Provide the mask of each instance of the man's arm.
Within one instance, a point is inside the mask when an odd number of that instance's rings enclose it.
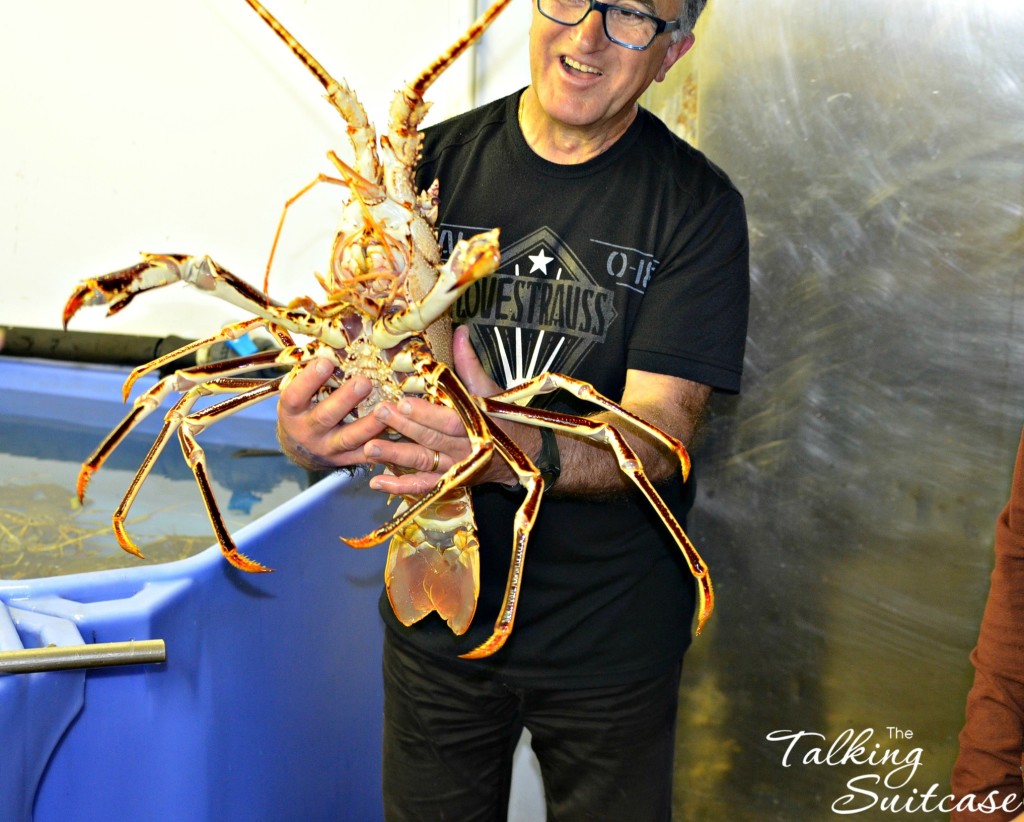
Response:
[[[374,413],[379,421],[405,437],[405,441],[371,440],[364,448],[367,461],[400,465],[415,472],[398,476],[377,475],[370,486],[387,493],[418,494],[431,489],[441,474],[469,453],[469,440],[457,415],[450,409],[412,397],[395,405],[383,403]],[[676,377],[629,369],[621,405],[689,446],[711,394],[711,387]],[[612,452],[598,443],[558,432],[557,437],[562,471],[554,493],[579,496],[599,496],[623,491],[632,484],[621,472]],[[609,422],[621,432],[639,457],[649,478],[654,482],[668,477],[680,469],[677,461],[660,444],[627,428],[610,412],[601,412],[591,418]],[[479,396],[489,396],[501,390],[484,371],[471,347],[465,328],[458,329],[454,341],[456,370],[468,389]],[[533,459],[542,450],[538,428],[520,423],[501,421],[504,431]],[[472,479],[475,484],[487,482],[512,483],[517,479],[502,459],[495,457]],[[430,471],[436,450],[440,455],[436,471]]]
[[[632,369],[627,371],[626,383],[621,403],[624,408],[689,446],[702,418],[711,394],[710,386],[675,377]],[[633,487],[631,482],[620,470],[611,452],[599,443],[573,436],[558,436],[562,470],[555,492],[559,494],[589,496],[622,491]],[[639,458],[649,479],[655,482],[666,479],[680,470],[679,461],[659,443],[622,425],[613,413],[603,412],[591,418],[610,423],[622,433]]]

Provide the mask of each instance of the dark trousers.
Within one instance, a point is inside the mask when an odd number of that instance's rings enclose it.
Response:
[[[388,822],[431,822],[438,819],[459,822],[506,822],[513,756],[523,726],[530,730],[544,784],[548,821],[617,820],[664,822],[670,819],[675,722],[681,664],[667,675],[622,686],[573,690],[519,689],[492,678],[460,674],[436,664],[386,631],[383,660],[384,688],[383,784],[385,816]]]

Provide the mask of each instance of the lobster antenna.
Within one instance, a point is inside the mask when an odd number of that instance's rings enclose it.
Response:
[[[292,50],[324,87],[330,95],[339,85],[327,71],[266,8],[257,0],[245,0],[270,27]]]
[[[448,50],[427,67],[409,87],[412,91],[422,99],[425,92],[430,86],[474,41],[478,39],[495,18],[507,7],[512,0],[496,0]]]

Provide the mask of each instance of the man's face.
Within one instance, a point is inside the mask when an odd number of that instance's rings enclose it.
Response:
[[[530,33],[530,56],[532,85],[546,114],[563,125],[581,129],[587,129],[613,123],[628,116],[634,104],[652,82],[663,80],[668,70],[692,45],[692,37],[686,37],[673,44],[670,33],[661,33],[645,51],[630,50],[610,41],[604,31],[602,14],[594,10],[577,26],[564,26],[541,15],[535,4]],[[671,21],[679,14],[681,0],[650,0],[650,13]]]

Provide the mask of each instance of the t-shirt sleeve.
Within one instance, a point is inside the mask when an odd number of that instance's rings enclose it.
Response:
[[[659,264],[641,304],[629,343],[628,367],[675,376],[706,384],[724,392],[737,392],[740,387],[747,330],[750,282],[748,229],[742,196],[736,190],[728,190],[685,219],[677,228],[678,235],[670,257]]]

